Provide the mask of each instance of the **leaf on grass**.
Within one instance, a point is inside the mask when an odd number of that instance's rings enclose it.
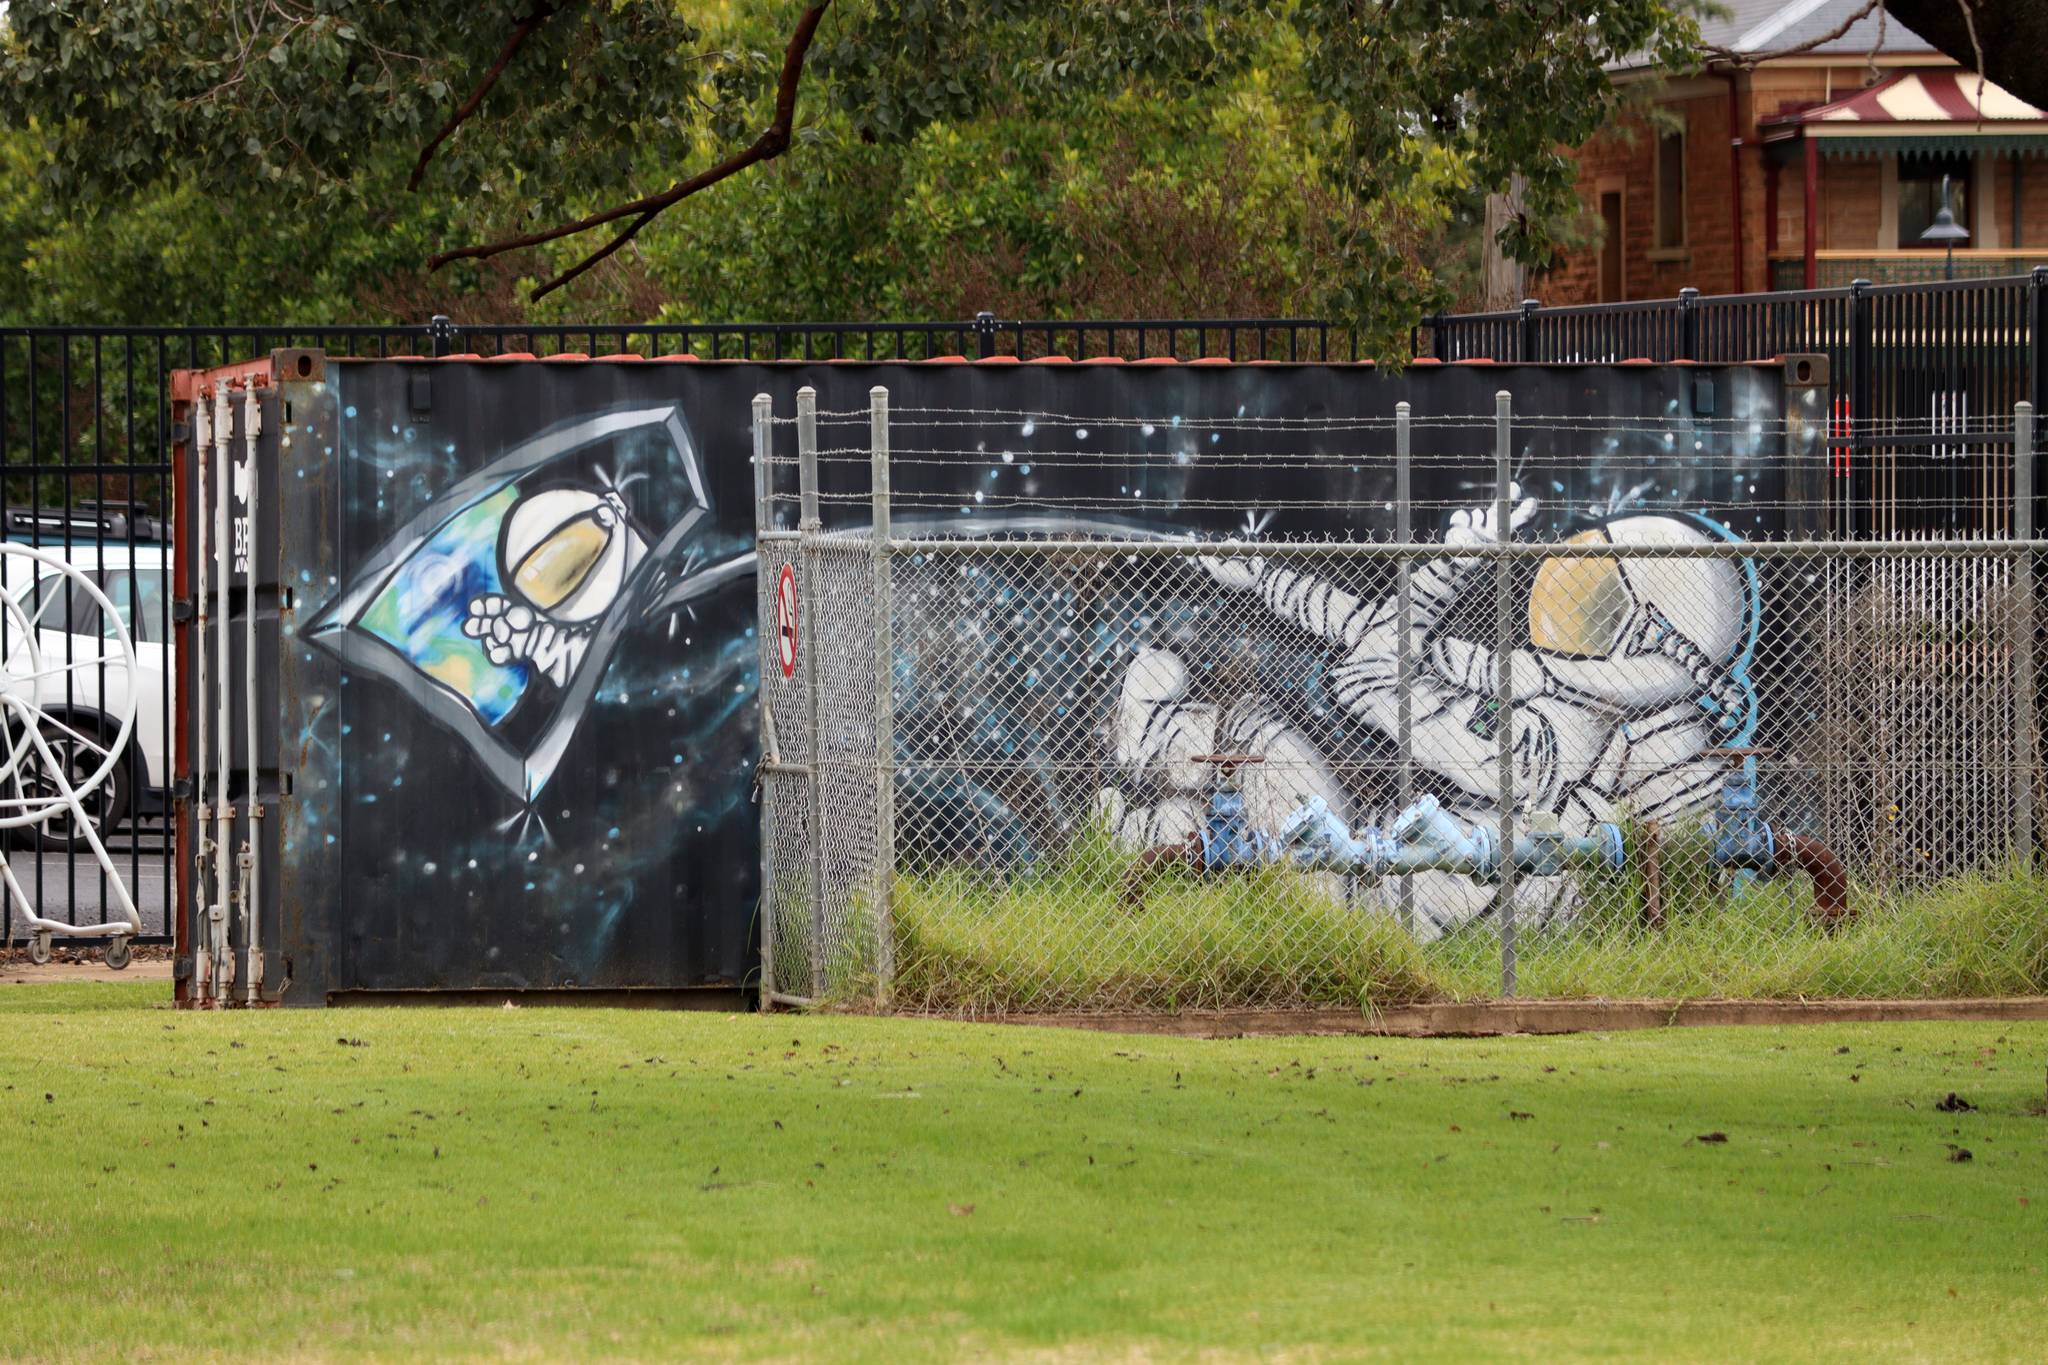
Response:
[[[1725,1144],[1729,1139],[1725,1132],[1717,1130],[1696,1136],[1693,1140],[1700,1143],[1709,1144]]]
[[[948,1213],[956,1217],[964,1217],[972,1215],[975,1210],[975,1205],[971,1203],[953,1203],[948,1205]]]
[[[1533,1112],[1509,1110],[1508,1117],[1512,1120],[1520,1121],[1523,1120],[1532,1120],[1534,1117]]]
[[[1947,1160],[1952,1163],[1966,1163],[1974,1160],[1974,1154],[1968,1149],[1952,1144],[1947,1144],[1949,1153]]]

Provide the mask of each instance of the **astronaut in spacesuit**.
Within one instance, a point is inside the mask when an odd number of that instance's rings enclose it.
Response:
[[[1701,810],[1714,800],[1726,768],[1711,749],[1745,742],[1753,725],[1754,695],[1746,674],[1757,627],[1758,594],[1753,562],[1736,556],[1659,558],[1583,555],[1541,560],[1527,601],[1526,643],[1512,652],[1512,788],[1517,815],[1553,814],[1565,833],[1582,836],[1625,815],[1662,821]],[[1199,818],[1203,774],[1190,758],[1218,747],[1268,756],[1244,781],[1248,813],[1255,826],[1274,831],[1309,797],[1319,797],[1346,824],[1389,826],[1398,812],[1336,776],[1342,765],[1273,700],[1252,694],[1222,706],[1196,695],[1185,663],[1169,649],[1141,650],[1126,672],[1114,721],[1114,760],[1153,799],[1134,802],[1107,790],[1098,805],[1122,841],[1145,848],[1180,838]],[[1498,826],[1501,802],[1494,646],[1460,634],[1455,607],[1473,593],[1493,593],[1492,562],[1455,554],[1428,559],[1411,573],[1413,667],[1410,729],[1418,777],[1461,824]],[[1334,650],[1325,685],[1342,711],[1391,743],[1398,732],[1399,597],[1368,601],[1289,560],[1217,557],[1199,561],[1227,589],[1254,594],[1268,612]],[[1728,539],[1713,524],[1687,514],[1646,512],[1612,516],[1570,539],[1572,545],[1709,545]],[[1414,929],[1428,939],[1489,911],[1497,890],[1447,872],[1413,874]],[[1517,886],[1517,919],[1533,923],[1570,910],[1571,879],[1532,876]],[[1450,547],[1482,545],[1498,538],[1491,506],[1454,513],[1443,542]],[[1535,515],[1537,503],[1512,490],[1512,522],[1518,528]]]
[[[479,594],[469,602],[462,632],[475,640],[494,664],[525,663],[562,688],[583,660],[595,626],[647,553],[646,541],[633,524],[620,491],[607,483],[600,488],[556,487],[524,495],[504,520],[499,549],[499,574],[508,592]]]

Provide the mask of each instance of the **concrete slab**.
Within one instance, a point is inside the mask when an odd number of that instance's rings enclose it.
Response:
[[[173,967],[168,957],[156,960],[134,960],[122,971],[112,971],[96,959],[73,962],[55,961],[43,966],[31,965],[18,951],[0,962],[0,986],[74,983],[79,982],[125,982],[146,981],[163,983],[168,1000]]]

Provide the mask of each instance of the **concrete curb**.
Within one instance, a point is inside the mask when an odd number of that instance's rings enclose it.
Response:
[[[139,956],[128,967],[120,971],[112,971],[96,960],[60,961],[37,967],[24,959],[18,962],[0,962],[0,985],[40,985],[82,982],[128,982],[145,981],[169,983],[173,978],[173,964],[168,957],[151,960]]]

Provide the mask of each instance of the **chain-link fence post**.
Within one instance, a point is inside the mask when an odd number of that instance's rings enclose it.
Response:
[[[870,390],[872,517],[871,548],[873,567],[876,692],[876,839],[873,895],[876,942],[877,1003],[886,1005],[893,990],[895,934],[893,903],[895,872],[894,823],[895,785],[894,765],[893,571],[889,542],[891,537],[888,390],[879,384]]]
[[[1859,278],[1851,282],[1850,324],[1851,334],[1849,387],[1851,399],[1847,422],[1849,511],[1846,520],[1850,536],[1873,530],[1871,511],[1878,490],[1867,459],[1873,447],[1868,435],[1875,429],[1873,356],[1874,334],[1870,280]],[[1886,525],[1881,533],[1889,535],[1894,528]]]
[[[754,790],[763,813],[760,822],[760,881],[758,925],[761,945],[759,988],[760,1007],[765,1010],[771,1007],[777,986],[774,979],[776,858],[775,853],[776,824],[770,784],[775,780],[765,766],[776,758],[772,745],[773,724],[770,712],[770,650],[779,648],[769,631],[757,628],[757,717],[762,768]],[[765,393],[757,394],[752,403],[752,436],[754,475],[757,573],[767,575],[767,559],[758,552],[766,543],[760,538],[773,527],[771,459],[772,455],[772,399]]]
[[[799,621],[803,624],[801,666],[803,670],[810,742],[809,761],[810,822],[812,853],[810,912],[812,924],[809,945],[812,999],[823,999],[826,992],[824,951],[825,936],[826,840],[824,836],[823,793],[826,741],[821,720],[818,583],[822,560],[818,543],[822,537],[818,475],[816,420],[816,390],[807,385],[797,391],[800,515]]]
[[[1397,592],[1398,632],[1397,655],[1397,736],[1399,771],[1398,807],[1405,812],[1414,802],[1415,768],[1412,726],[1414,671],[1412,555],[1404,552],[1398,562]],[[1412,405],[1402,400],[1395,408],[1397,538],[1404,547],[1414,543],[1412,496]],[[1405,873],[1399,877],[1398,902],[1403,926],[1413,933],[1415,925],[1412,878]]]
[[[2023,400],[2014,406],[2014,533],[2021,546],[2013,563],[2018,614],[2014,626],[2015,695],[2019,767],[2015,806],[2015,842],[2023,866],[2032,867],[2036,860],[2034,792],[2039,753],[2036,719],[2037,689],[2033,550],[2029,546],[2034,537],[2034,406]]]
[[[1494,644],[1496,687],[1494,723],[1498,749],[1499,819],[1498,872],[1502,995],[1508,999],[1516,995],[1516,872],[1514,852],[1516,839],[1513,725],[1512,635],[1514,563],[1504,553],[1495,560],[1495,619]],[[1512,469],[1511,430],[1511,394],[1504,389],[1496,393],[1495,511],[1494,530],[1497,543],[1504,547],[1513,541],[1511,481]]]

